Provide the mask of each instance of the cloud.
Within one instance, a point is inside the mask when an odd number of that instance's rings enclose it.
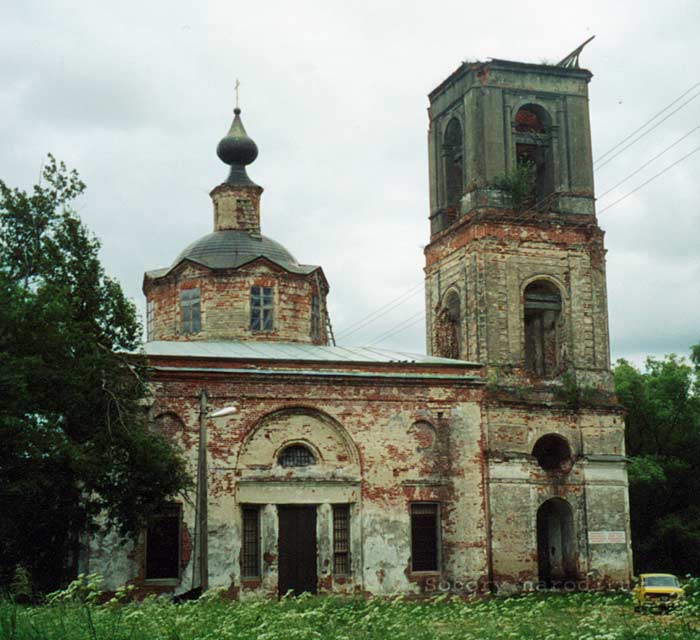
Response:
[[[533,12],[514,2],[482,4],[383,1],[372,3],[302,0],[295,2],[123,2],[109,4],[69,1],[12,3],[5,9],[0,32],[1,165],[6,182],[27,186],[34,183],[47,150],[79,169],[89,187],[80,214],[102,240],[105,266],[140,304],[142,271],[170,264],[183,247],[212,228],[208,191],[227,175],[213,151],[230,124],[234,79],[240,76],[244,123],[261,150],[250,176],[265,188],[262,204],[263,232],[286,245],[301,262],[322,264],[330,282],[332,316],[338,330],[423,280],[421,247],[428,242],[427,93],[467,58],[498,57],[538,62],[545,58],[556,61],[592,34],[598,35],[581,57],[596,75],[590,84],[594,155],[604,152],[688,87],[693,80],[689,64],[700,48],[696,35],[700,6],[682,1],[671,11],[659,5],[632,12],[626,3],[592,2],[585,5],[542,1]],[[611,339],[614,355],[682,349],[697,325],[697,212],[700,153],[599,217],[607,236]],[[600,193],[697,123],[698,107],[691,104],[597,175]],[[379,337],[422,308],[420,295],[353,336],[361,342]],[[418,352],[426,348],[420,321],[380,344]],[[661,162],[600,203],[601,208],[665,166]]]

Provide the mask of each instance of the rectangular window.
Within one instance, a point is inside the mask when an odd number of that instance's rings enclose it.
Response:
[[[273,330],[273,287],[252,286],[251,289],[251,297],[250,304],[251,310],[250,323],[250,327],[252,331],[256,332]]]
[[[343,505],[333,505],[333,571],[335,575],[348,575],[351,573],[350,560],[350,505],[345,504]]]
[[[319,340],[321,336],[321,324],[320,303],[318,295],[315,294],[311,296],[311,338],[314,340]]]
[[[147,301],[147,307],[147,341],[153,340],[154,324],[154,302],[152,299]]]
[[[145,578],[156,580],[179,580],[180,572],[181,509],[181,505],[173,505],[166,510],[150,518],[148,524],[146,534],[146,557]]]
[[[412,571],[437,571],[439,567],[439,555],[438,551],[439,539],[439,516],[438,505],[434,503],[412,503],[411,508]]]
[[[252,506],[246,506],[242,508],[242,537],[241,560],[241,573],[243,577],[260,577],[260,511],[258,507]]]
[[[201,330],[200,292],[199,288],[181,290],[180,298],[182,329],[183,334],[197,333]]]

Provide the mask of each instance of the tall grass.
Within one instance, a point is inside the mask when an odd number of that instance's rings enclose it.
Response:
[[[571,594],[532,594],[508,598],[491,598],[466,601],[445,595],[426,600],[324,597],[305,596],[277,601],[228,602],[210,592],[198,601],[175,604],[164,598],[151,597],[141,602],[125,602],[128,592],[122,592],[106,603],[98,605],[94,587],[74,587],[53,595],[45,605],[32,607],[18,605],[9,600],[0,602],[0,640],[224,640],[228,639],[291,640],[299,639],[338,640],[422,640],[445,639],[481,640],[528,639],[553,640],[698,640],[700,636],[700,579],[689,582],[687,603],[670,614],[634,614],[628,594],[575,593]]]

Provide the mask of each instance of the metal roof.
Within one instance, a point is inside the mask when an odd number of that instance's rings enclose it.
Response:
[[[144,352],[150,356],[190,357],[197,358],[258,359],[274,360],[360,363],[408,363],[442,365],[477,365],[477,363],[418,354],[365,347],[324,346],[299,343],[244,341],[151,341],[144,344]]]
[[[169,268],[155,270],[147,272],[148,276],[157,278],[165,275],[184,260],[189,260],[212,269],[218,269],[237,268],[254,260],[259,257],[265,257],[289,272],[301,274],[308,274],[313,272],[318,266],[299,264],[290,252],[278,242],[264,236],[239,230],[219,230],[203,236],[184,249]]]

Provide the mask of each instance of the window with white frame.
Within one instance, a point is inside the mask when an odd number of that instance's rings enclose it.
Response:
[[[256,332],[273,331],[273,287],[255,286],[251,287],[250,308],[250,327],[251,331]]]

